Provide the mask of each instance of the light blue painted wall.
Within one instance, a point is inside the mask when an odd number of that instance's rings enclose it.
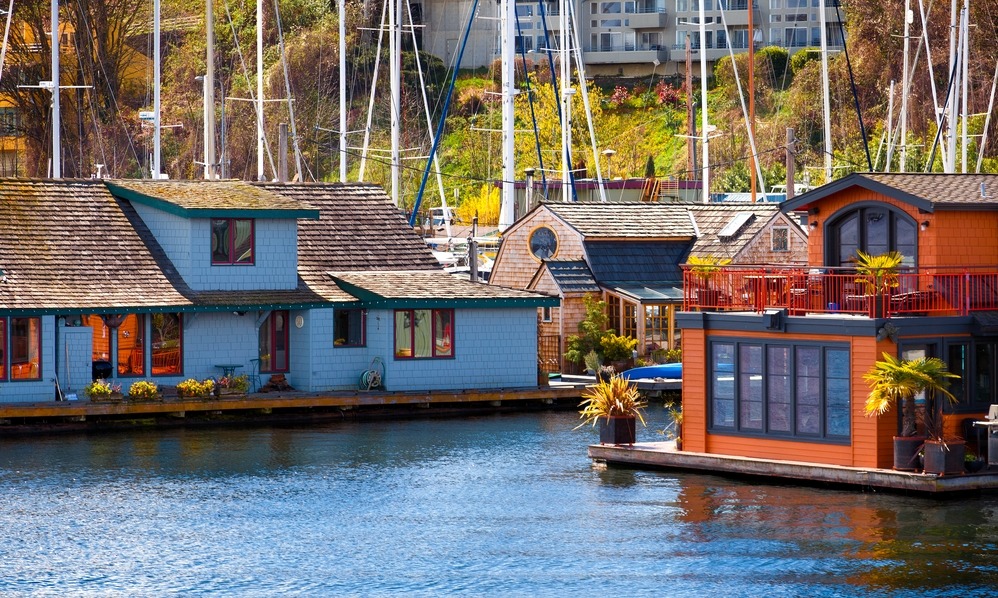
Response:
[[[254,266],[233,265],[211,266],[211,241],[210,218],[191,219],[191,268],[184,278],[193,289],[202,290],[293,289],[297,287],[297,222],[293,219],[255,219]]]
[[[0,402],[42,402],[55,400],[55,373],[56,369],[54,345],[55,316],[42,316],[41,321],[42,330],[41,363],[41,380],[23,381],[13,381],[9,379],[0,382]]]
[[[313,392],[359,389],[360,375],[379,357],[383,364],[385,389],[393,391],[419,391],[531,387],[537,384],[536,309],[531,307],[498,309],[455,309],[455,357],[451,359],[393,359],[393,310],[370,310],[367,321],[367,347],[333,348],[333,309],[291,312],[290,337],[291,370],[287,375],[288,382],[297,390]],[[228,312],[216,313],[185,314],[183,372],[176,376],[115,377],[127,393],[128,386],[137,379],[147,379],[161,385],[173,386],[187,378],[218,378],[222,373],[215,365],[232,363],[242,365],[236,372],[251,374],[258,351],[258,328],[267,312],[250,312],[242,316]],[[56,319],[46,315],[42,320],[42,377],[40,381],[0,383],[0,402],[36,402],[54,400],[56,366],[55,333]],[[59,377],[64,389],[81,393],[90,376],[92,338],[90,327],[65,327],[59,324]],[[294,321],[300,314],[303,326],[297,329]],[[147,373],[150,358],[146,355]],[[146,338],[152,338],[147,327]]]
[[[391,325],[394,312],[387,310],[372,311],[369,315],[369,345],[372,355],[382,356],[386,364],[385,389],[393,391],[483,389],[531,387],[537,386],[537,352],[536,307],[495,309],[457,309],[454,316],[455,354],[454,359],[395,359],[393,355],[394,333]]]
[[[297,285],[297,221],[293,219],[256,219],[255,226],[254,266],[211,266],[210,218],[185,219],[141,204],[133,204],[137,212],[158,240],[184,280],[194,290],[294,289]]]
[[[153,234],[179,272],[185,278],[191,267],[191,229],[189,220],[137,203],[132,203],[133,207]]]

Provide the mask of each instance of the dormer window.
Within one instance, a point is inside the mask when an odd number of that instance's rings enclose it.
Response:
[[[254,221],[250,219],[211,219],[211,235],[212,265],[230,265],[243,264],[252,265],[254,261]]]

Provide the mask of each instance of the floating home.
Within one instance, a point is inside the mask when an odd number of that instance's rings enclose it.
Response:
[[[187,378],[203,379],[228,374],[249,374],[255,387],[276,375],[298,391],[317,392],[359,388],[361,375],[376,369],[381,390],[422,391],[537,387],[537,310],[557,306],[558,298],[477,283],[447,274],[380,188],[369,185],[303,184],[252,184],[238,181],[0,180],[0,403],[28,403],[77,395],[95,377],[106,377],[125,388],[138,379],[170,387]]]
[[[884,353],[901,358],[940,357],[959,378],[950,388],[960,403],[945,406],[945,437],[966,440],[968,453],[984,454],[983,429],[975,426],[998,398],[998,176],[973,174],[890,174],[856,173],[780,204],[782,212],[806,211],[809,230],[806,267],[725,266],[705,279],[686,270],[682,312],[677,315],[683,346],[683,452],[764,460],[785,460],[814,465],[890,469],[894,465],[892,438],[901,431],[898,408],[878,417],[868,417],[863,408],[870,390],[862,377]],[[876,254],[897,250],[905,258],[896,283],[887,292],[874,293],[855,272],[857,251]]]
[[[638,354],[644,358],[658,350],[679,347],[680,333],[674,318],[683,305],[682,266],[690,255],[724,257],[734,263],[806,264],[807,260],[807,237],[793,216],[782,212],[773,204],[565,203],[547,202],[540,204],[506,230],[489,279],[492,285],[540,292],[560,298],[560,306],[539,308],[540,361],[546,370],[578,373],[577,364],[565,363],[566,338],[578,332],[578,325],[585,316],[584,296],[594,295],[607,302],[610,327],[620,334],[638,339]]]

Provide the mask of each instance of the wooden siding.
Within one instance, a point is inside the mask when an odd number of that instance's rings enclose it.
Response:
[[[808,263],[817,266],[824,265],[824,236],[827,220],[858,202],[879,202],[890,205],[907,214],[918,223],[929,222],[925,231],[918,229],[918,266],[993,265],[998,257],[998,211],[937,210],[934,214],[922,213],[914,206],[859,187],[844,190],[832,197],[822,200],[818,206],[818,214],[809,218],[818,222],[819,226],[811,231],[808,242]]]
[[[741,264],[778,264],[803,265],[808,263],[808,237],[802,230],[785,215],[781,214],[768,222],[765,226],[734,258],[732,263]],[[788,251],[772,251],[772,236],[774,227],[786,227],[788,231]]]
[[[548,210],[542,207],[527,215],[524,220],[508,230],[496,259],[490,279],[490,284],[519,289],[525,289],[540,266],[540,260],[531,253],[528,243],[531,233],[540,226],[548,226],[556,233],[558,243],[556,253],[551,258],[561,260],[584,260],[582,236],[557,218]]]
[[[892,438],[896,428],[895,419],[888,416],[877,418],[866,417],[864,407],[868,389],[862,377],[884,350],[895,354],[896,349],[890,340],[878,342],[868,337],[805,335],[789,335],[781,333],[753,333],[753,338],[759,341],[845,343],[849,344],[852,375],[850,381],[850,444],[834,444],[826,442],[809,442],[804,440],[708,433],[708,412],[707,381],[709,366],[707,340],[721,338],[743,339],[746,334],[739,332],[712,332],[709,337],[701,329],[685,329],[683,336],[684,370],[683,391],[684,427],[683,432],[684,450],[759,458],[796,460],[856,467],[891,467],[893,460]]]

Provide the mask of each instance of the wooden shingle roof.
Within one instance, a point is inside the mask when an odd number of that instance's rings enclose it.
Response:
[[[769,221],[781,211],[777,204],[755,203],[717,203],[713,204],[687,204],[698,231],[697,239],[689,255],[701,257],[711,256],[720,257],[735,255],[744,248],[746,244],[758,235]],[[720,235],[727,225],[744,221],[743,225],[739,226],[729,235]],[[735,221],[742,214],[748,216]]]
[[[390,199],[380,187],[368,184],[301,184],[256,183],[255,186],[291,200],[300,200],[319,209],[320,217],[316,220],[301,220],[298,224],[298,247],[299,273],[310,283],[317,277],[325,277],[330,271],[373,270],[443,270],[425,242],[409,225],[401,211],[392,204]]]
[[[450,274],[442,270],[416,270],[406,271],[332,272],[332,277],[346,291],[374,306],[383,301],[395,307],[457,307],[467,305],[509,306],[513,305],[530,306],[557,305],[557,299],[531,292],[490,285],[470,280],[467,275]]]
[[[608,239],[690,239],[694,237],[694,228],[686,211],[674,204],[606,203],[552,203],[544,203],[545,207],[587,239],[603,238]]]
[[[804,209],[817,201],[850,187],[858,186],[912,205],[928,212],[934,212],[936,208],[993,210],[998,208],[998,174],[894,173],[853,173],[782,203],[780,208],[785,212]]]
[[[220,216],[229,217],[272,218],[319,218],[318,210],[303,201],[294,201],[243,181],[171,180],[115,180],[106,182],[112,193],[127,200],[152,206],[163,211],[187,218]]]
[[[148,308],[167,306],[188,307],[192,302],[187,296],[189,290],[141,220],[128,203],[112,196],[101,180],[64,180],[52,181],[0,179],[0,265],[4,280],[0,284],[0,310],[35,312],[56,309],[68,310],[85,307]]]

